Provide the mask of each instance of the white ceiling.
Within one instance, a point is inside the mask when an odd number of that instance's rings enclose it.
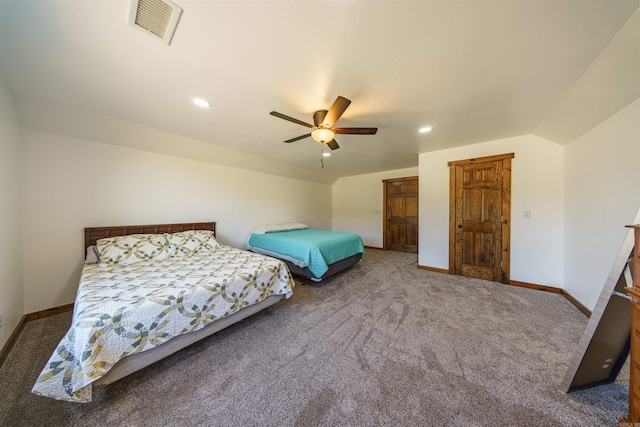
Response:
[[[575,108],[567,94],[582,93],[580,85],[593,84],[586,72],[640,6],[640,0],[420,1],[365,1],[175,0],[184,10],[170,47],[127,24],[130,1],[110,0],[0,0],[0,74],[19,101],[25,99],[105,116],[175,134],[264,158],[269,164],[297,170],[301,178],[329,182],[338,177],[418,166],[417,153],[532,133],[566,144],[594,125],[594,113],[582,122]],[[378,126],[376,136],[337,135],[341,148],[320,168],[320,146],[310,138],[286,145],[281,141],[307,133],[309,129],[268,115],[273,110],[311,123],[314,110],[327,109],[339,94],[353,101],[337,126]],[[620,70],[602,70],[599,80],[612,75],[632,84],[615,90],[625,93],[598,114],[609,115],[640,95],[638,75],[620,77]],[[213,106],[205,111],[190,103],[193,97],[206,98]],[[418,134],[419,127],[433,125],[432,133]],[[25,108],[19,110],[21,122],[29,122]],[[635,25],[629,39],[640,38]],[[328,179],[307,178],[305,171]],[[629,71],[640,62],[634,57]],[[181,146],[171,148],[179,155]]]

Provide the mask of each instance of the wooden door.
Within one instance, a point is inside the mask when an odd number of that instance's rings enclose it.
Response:
[[[510,197],[511,154],[453,162],[449,164],[451,172],[450,243],[450,272],[465,276],[508,283],[509,279]]]
[[[418,253],[418,177],[410,177],[406,178],[383,180],[385,208],[384,249],[412,253]]]

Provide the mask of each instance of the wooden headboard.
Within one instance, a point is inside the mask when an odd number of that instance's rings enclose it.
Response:
[[[216,228],[216,222],[201,222],[197,223],[161,224],[146,225],[124,226],[94,227],[84,228],[85,240],[85,251],[90,245],[95,245],[97,240],[108,237],[113,237],[134,234],[153,234],[172,233],[189,230],[209,230],[213,231],[215,236]]]

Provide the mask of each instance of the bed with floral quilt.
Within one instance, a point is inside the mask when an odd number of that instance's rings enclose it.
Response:
[[[86,260],[82,271],[70,329],[59,344],[34,385],[32,393],[66,401],[91,402],[93,388],[111,383],[255,313],[291,295],[294,284],[286,264],[277,259],[219,244],[215,238],[215,223],[190,223],[127,227],[104,227],[85,229]]]

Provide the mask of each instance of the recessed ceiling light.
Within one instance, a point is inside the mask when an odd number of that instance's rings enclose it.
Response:
[[[323,155],[325,157],[330,157],[331,155],[332,154],[328,152],[324,152]]]
[[[432,127],[431,126],[428,126],[424,127],[420,129],[419,130],[420,133],[427,133],[431,131],[432,129]]]
[[[207,101],[203,99],[198,98],[194,98],[193,101],[193,103],[200,107],[204,108],[208,108],[211,107],[211,104]]]

